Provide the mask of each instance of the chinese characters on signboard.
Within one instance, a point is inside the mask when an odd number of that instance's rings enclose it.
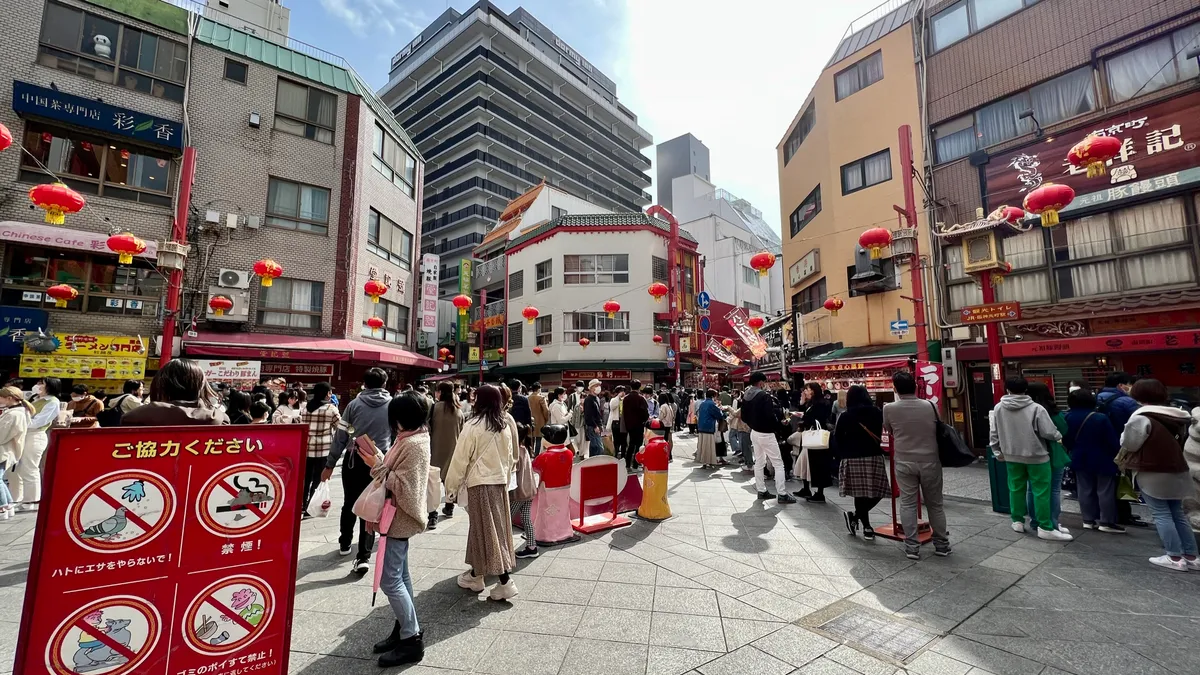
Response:
[[[973,324],[1019,320],[1021,316],[1021,307],[1019,302],[1006,302],[964,307],[960,310],[961,321],[966,324]]]
[[[426,253],[422,257],[421,269],[422,276],[420,300],[421,304],[420,317],[420,331],[426,333],[437,333],[437,301],[439,292],[440,258],[437,254]]]
[[[182,147],[182,125],[178,122],[157,118],[151,115],[28,83],[14,79],[13,84],[13,111],[24,113],[131,138],[144,142],[178,149]]]
[[[749,349],[755,359],[762,359],[766,354],[766,344],[762,337],[746,324],[749,317],[747,310],[739,307],[729,312],[725,317],[729,324]]]
[[[592,379],[609,380],[629,380],[633,377],[631,370],[565,370],[561,373],[563,382],[582,380],[586,382]]]
[[[198,361],[205,373],[206,379],[210,382],[224,382],[238,386],[253,385],[257,384],[261,373],[261,361],[208,360]]]

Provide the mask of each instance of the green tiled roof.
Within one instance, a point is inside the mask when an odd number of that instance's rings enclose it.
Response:
[[[360,95],[361,91],[350,71],[344,68],[218,23],[201,16],[195,37],[198,41],[272,67],[325,86],[345,92]]]
[[[670,225],[664,221],[640,212],[621,212],[623,213],[565,215],[549,221],[518,237],[509,243],[509,247],[516,246],[556,228],[611,226],[651,226],[668,233],[670,232]],[[679,233],[682,239],[695,243],[696,239],[680,228]]]

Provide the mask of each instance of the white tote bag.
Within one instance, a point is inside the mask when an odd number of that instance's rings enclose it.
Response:
[[[802,439],[802,447],[808,449],[829,449],[830,431],[823,429],[803,430]]]

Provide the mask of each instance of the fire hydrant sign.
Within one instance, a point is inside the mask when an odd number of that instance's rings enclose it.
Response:
[[[39,512],[15,662],[15,673],[143,675],[282,673],[287,668],[295,578],[307,425],[102,428],[54,431],[46,457],[45,491]]]

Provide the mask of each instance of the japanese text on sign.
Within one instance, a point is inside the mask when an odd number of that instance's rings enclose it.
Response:
[[[1020,320],[1021,316],[1021,307],[1019,302],[1006,302],[963,307],[960,313],[960,317],[963,323],[972,324]]]

